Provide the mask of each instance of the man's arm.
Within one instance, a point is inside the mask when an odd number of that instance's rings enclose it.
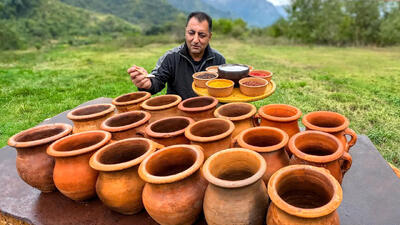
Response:
[[[140,89],[139,87],[139,90],[151,92],[149,93],[153,94],[157,93],[165,88],[165,83],[169,80],[172,75],[173,71],[172,70],[171,61],[170,57],[166,54],[159,58],[159,59],[156,64],[155,68],[152,70],[151,74],[155,76],[155,77],[150,78],[152,84],[150,88],[148,89]]]

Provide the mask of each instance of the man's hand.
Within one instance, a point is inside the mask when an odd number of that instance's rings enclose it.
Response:
[[[144,68],[134,65],[126,71],[129,73],[131,79],[133,83],[136,87],[144,89],[148,89],[151,88],[152,84],[150,79],[147,77],[148,75],[147,71]]]

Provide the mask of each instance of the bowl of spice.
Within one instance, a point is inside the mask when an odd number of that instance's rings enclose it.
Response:
[[[260,78],[252,77],[248,77],[246,78],[242,78],[239,82],[240,86],[240,90],[244,95],[251,96],[258,96],[264,94],[266,90],[267,86],[269,82],[267,80]]]
[[[218,67],[220,66],[216,65],[214,66],[210,66],[206,68],[206,71],[211,72],[219,73],[218,72]]]
[[[255,77],[265,79],[269,81],[271,80],[273,73],[269,71],[265,70],[252,70],[249,74],[250,77]]]
[[[247,65],[241,64],[223,64],[218,67],[218,72],[219,78],[227,79],[231,80],[235,82],[236,86],[240,86],[239,85],[238,81],[243,78],[248,76],[249,71],[249,67]]]
[[[207,81],[206,84],[208,92],[208,94],[214,97],[226,97],[231,95],[233,91],[234,83],[233,81],[226,79],[212,79],[214,80]]]
[[[218,74],[215,72],[201,71],[203,72],[198,72],[193,74],[193,78],[195,86],[201,88],[207,88],[206,83],[207,81],[215,79],[218,77]]]

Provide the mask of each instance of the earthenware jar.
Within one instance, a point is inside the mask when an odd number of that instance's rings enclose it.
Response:
[[[72,126],[61,123],[42,125],[25,130],[11,137],[8,141],[8,145],[15,148],[17,152],[16,163],[17,171],[21,179],[31,186],[38,189],[43,192],[51,192],[55,190],[55,186],[53,180],[54,159],[46,153],[47,147],[53,142],[70,134],[72,130]]]
[[[263,158],[257,153],[247,149],[237,148],[233,148],[218,152],[208,158],[204,164],[203,169],[204,176],[209,182],[204,198],[203,209],[207,224],[212,225],[239,224],[263,224],[267,210],[268,198],[266,187],[262,179],[267,166]]]
[[[107,119],[102,123],[100,128],[111,133],[112,135],[112,141],[122,140],[127,138],[138,137],[143,137],[145,128],[148,124],[151,117],[150,113],[143,111],[131,111],[128,112],[117,114]]]
[[[349,149],[356,143],[357,139],[357,134],[353,130],[349,128],[349,120],[344,116],[340,114],[335,112],[325,111],[317,111],[306,114],[303,118],[302,121],[307,130],[316,130],[332,134],[338,138],[344,145],[345,151],[349,152]],[[348,142],[345,135],[349,135],[351,138]]]
[[[238,102],[236,103],[230,103],[223,105],[219,107],[215,110],[214,115],[217,118],[224,118],[229,120],[233,122],[235,126],[232,136],[233,137],[237,136],[239,133],[248,128],[251,128],[257,126],[257,124],[254,117],[257,111],[256,107],[253,105],[248,103]]]
[[[158,96],[148,99],[141,104],[141,108],[146,111],[150,113],[152,117],[151,118],[149,122],[150,123],[154,122],[154,121],[167,117],[176,116],[180,115],[177,107],[178,105],[182,100],[182,99],[179,95],[167,94],[168,95],[164,95]]]
[[[105,131],[99,130],[94,131],[88,131],[75,134],[65,137],[53,143],[48,147],[47,152],[49,155],[55,157],[55,165],[53,175],[54,182],[58,190],[63,194],[69,198],[78,201],[89,199],[96,195],[95,186],[98,174],[98,172],[89,166],[89,159],[94,153],[96,151],[106,145],[111,138],[111,134]]]
[[[71,111],[67,115],[68,119],[72,120],[74,125],[73,128],[73,133],[77,133],[87,131],[96,130],[100,130],[101,123],[106,119],[112,116],[115,110],[115,106],[111,104],[95,104],[92,105],[81,107]]]
[[[339,206],[342,200],[342,190],[340,185],[334,177],[329,174],[325,169],[307,165],[296,165],[284,167],[273,174],[268,183],[268,194],[271,199],[271,203],[269,207],[266,221],[268,225],[296,224],[297,225],[340,225],[339,216],[336,210]]]
[[[212,118],[196,122],[188,126],[185,131],[185,136],[190,140],[192,144],[198,145],[202,147],[204,151],[204,155],[206,159],[214,153],[231,147],[231,138],[235,127],[233,123],[229,120],[221,118]]]
[[[203,178],[199,169],[203,165],[204,157],[201,147],[193,145],[174,145],[162,149],[153,153],[142,162],[139,168],[139,174],[142,179],[147,182],[145,185],[142,196],[143,203],[145,208],[148,213],[157,223],[165,225],[186,224],[193,224],[198,217],[202,210],[204,193],[208,182]]]
[[[138,169],[141,162],[157,149],[161,149],[163,146],[144,138],[131,138],[115,142],[104,147],[97,151],[90,159],[90,166],[99,172],[96,184],[96,191],[98,196],[105,205],[113,210],[123,214],[133,214],[137,213],[143,209],[142,197],[142,193],[145,183],[138,175]]]
[[[119,113],[121,113],[136,110],[140,110],[140,104],[151,97],[151,94],[147,92],[143,91],[137,91],[139,92],[135,92],[122,95],[113,99],[112,104],[115,105]]]
[[[145,130],[145,137],[165,146],[180,144],[190,144],[190,142],[185,136],[185,130],[190,124],[194,123],[194,120],[188,117],[178,116],[174,116],[176,117],[171,117],[165,118],[155,121],[147,126]]]
[[[197,121],[214,117],[213,113],[219,101],[215,98],[210,96],[200,96],[198,97],[189,98],[183,101],[178,105],[178,109],[181,111],[181,115],[192,118],[193,120]]]
[[[252,150],[257,152],[263,157],[267,164],[267,170],[263,176],[263,180],[266,185],[270,178],[277,170],[281,168],[289,165],[289,158],[285,150],[289,139],[288,135],[282,130],[277,128],[271,127],[256,127],[247,129],[240,133],[235,139],[236,145],[243,148]]]
[[[352,162],[352,157],[348,153],[344,151],[343,144],[339,140],[339,139],[332,135],[324,132],[316,131],[304,131],[293,136],[289,141],[288,146],[293,155],[290,161],[290,164],[305,164],[327,168],[333,176],[337,179],[340,184],[342,183],[342,179],[345,173],[350,169]]]

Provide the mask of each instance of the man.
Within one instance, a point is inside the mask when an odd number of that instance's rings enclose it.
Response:
[[[135,65],[128,69],[132,81],[140,90],[147,91],[154,94],[160,91],[165,87],[165,83],[168,83],[167,94],[176,94],[180,96],[184,99],[196,96],[192,88],[192,84],[193,80],[192,76],[195,72],[204,71],[208,66],[225,64],[225,58],[218,52],[209,46],[212,35],[212,19],[206,13],[200,12],[193,12],[188,16],[185,34],[185,43],[173,49],[166,52],[158,61],[151,73],[154,77],[149,78],[147,71],[143,68]]]

